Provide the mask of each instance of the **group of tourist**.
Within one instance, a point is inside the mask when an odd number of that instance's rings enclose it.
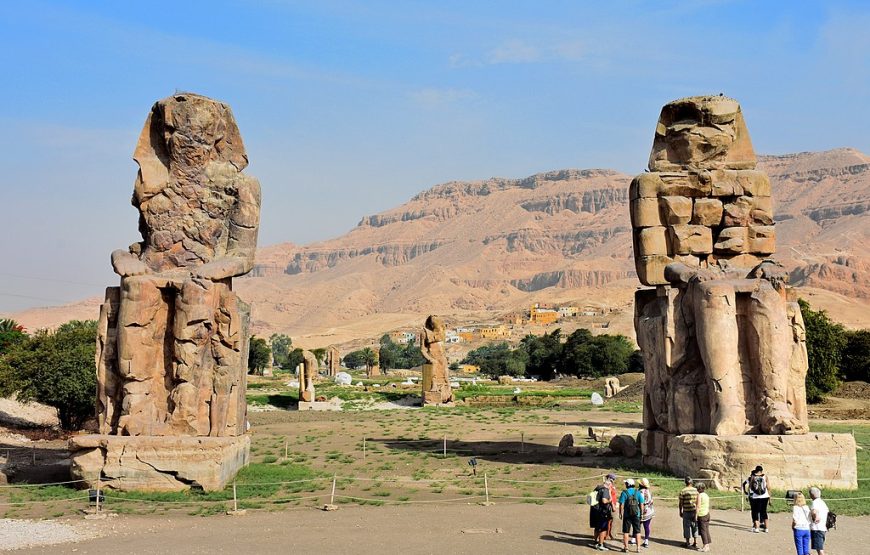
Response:
[[[621,492],[616,491],[617,476],[611,473],[589,495],[587,501],[590,506],[590,526],[593,530],[594,548],[600,551],[606,551],[605,541],[613,540],[612,529],[615,515],[622,521],[622,552],[628,552],[630,545],[635,545],[639,553],[641,547],[649,547],[652,520],[655,514],[654,500],[648,478],[638,479],[626,478]],[[678,497],[678,506],[686,548],[709,553],[712,542],[710,531],[711,500],[706,491],[706,484],[687,477]],[[811,501],[809,506],[802,492],[795,494],[792,519],[792,527],[797,555],[810,555],[810,549],[816,550],[819,555],[825,555],[824,547],[826,533],[830,523],[828,506],[821,498],[821,491],[815,486],[808,490]],[[742,488],[750,503],[753,533],[769,532],[767,509],[770,501],[767,479],[761,466],[757,466],[743,483]]]
[[[622,520],[623,552],[628,552],[629,545],[636,545],[639,553],[641,546],[649,548],[650,526],[655,512],[652,492],[648,478],[642,478],[636,481],[628,477],[624,482],[624,489],[618,494],[616,487],[616,475],[611,473],[606,476],[602,484],[598,485],[590,495],[590,526],[594,531],[595,549],[602,551],[606,550],[605,541],[613,538],[612,533],[614,513]],[[641,531],[643,531],[643,539],[641,542]]]

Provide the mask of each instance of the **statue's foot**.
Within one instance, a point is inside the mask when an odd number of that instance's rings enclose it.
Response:
[[[770,435],[790,435],[803,434],[808,432],[808,426],[799,419],[791,415],[787,410],[777,409],[770,409],[762,420],[761,427],[762,433]]]
[[[724,419],[714,425],[712,431],[713,435],[721,436],[742,435],[746,432],[746,428],[743,417],[739,418],[730,418]]]

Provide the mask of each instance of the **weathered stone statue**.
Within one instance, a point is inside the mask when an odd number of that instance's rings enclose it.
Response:
[[[605,381],[604,389],[606,398],[611,398],[615,395],[621,391],[625,389],[625,386],[621,386],[618,377],[607,377]]]
[[[329,377],[335,377],[340,370],[340,353],[338,349],[334,346],[329,346],[327,353],[327,373]]]
[[[642,451],[646,463],[697,476],[706,471],[721,483],[739,480],[744,470],[736,463],[739,440],[705,447],[689,457],[680,442],[758,434],[770,436],[806,434],[808,430],[805,388],[807,361],[803,321],[784,269],[766,257],[776,251],[770,180],[759,170],[739,103],[724,96],[688,97],[668,104],[661,111],[647,173],[634,178],[630,190],[635,261],[640,281],[656,288],[639,290],[635,297],[635,326],[646,372]],[[757,460],[778,456],[777,446],[756,440],[750,456]],[[845,469],[843,475],[826,483],[850,488],[856,476]],[[729,460],[721,464],[712,461],[718,454]]]
[[[314,380],[318,373],[319,365],[315,356],[311,351],[303,350],[303,363],[299,365],[299,402],[313,402],[315,399],[315,393]]]
[[[140,242],[111,254],[113,268],[121,277],[121,286],[108,288],[100,316],[97,352],[98,380],[98,416],[101,435],[74,439],[74,470],[89,478],[97,469],[110,486],[127,489],[178,489],[197,482],[207,489],[221,488],[247,460],[245,381],[247,369],[249,308],[232,292],[232,278],[247,273],[252,268],[259,224],[260,188],[257,180],[241,173],[248,163],[242,139],[229,106],[197,94],[175,94],[156,103],[148,117],[133,156],[139,167],[132,202],[139,211]],[[189,463],[203,452],[203,444],[211,448],[211,474]],[[145,457],[156,450],[173,451],[156,455],[160,461],[148,470]]]
[[[446,337],[446,328],[440,317],[430,315],[426,320],[421,338],[421,353],[427,361],[423,366],[422,392],[423,398],[423,405],[433,405],[453,403],[453,393],[449,381],[448,367],[444,344]]]

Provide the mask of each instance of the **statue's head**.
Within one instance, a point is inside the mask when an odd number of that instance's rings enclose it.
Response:
[[[146,121],[133,156],[140,168],[134,191],[134,203],[139,203],[162,191],[179,171],[187,175],[204,172],[212,164],[230,164],[238,173],[247,166],[248,161],[240,133],[231,110],[228,105],[200,95],[189,93],[179,93],[161,100],[155,103]]]
[[[650,171],[673,171],[689,169],[753,169],[756,164],[756,158],[739,104],[736,100],[721,96],[696,96],[672,101],[663,107],[657,124],[653,148],[650,156],[649,167]]]
[[[446,328],[444,323],[442,319],[438,316],[430,315],[427,319],[425,323],[426,328],[435,332],[436,336],[440,338],[446,337]]]

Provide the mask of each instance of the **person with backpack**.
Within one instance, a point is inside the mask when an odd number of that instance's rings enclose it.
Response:
[[[619,498],[619,504],[621,509],[620,516],[623,522],[622,526],[623,536],[623,552],[628,553],[629,535],[633,537],[637,546],[637,552],[640,551],[641,522],[643,514],[644,498],[640,491],[635,488],[635,483],[633,479],[629,478],[624,481],[625,487]]]
[[[829,511],[828,506],[821,497],[821,490],[817,487],[811,487],[809,491],[812,500],[810,508],[810,526],[811,548],[817,551],[818,555],[825,555],[824,546],[828,529],[836,527],[836,514]]]
[[[678,503],[679,507],[679,512],[683,525],[683,533],[686,548],[698,548],[697,541],[698,536],[697,519],[697,504],[698,490],[694,487],[692,477],[685,477],[685,487],[680,491]]]
[[[768,532],[768,516],[767,511],[770,500],[770,495],[767,480],[761,465],[758,465],[743,483],[743,491],[748,497],[750,504],[753,526],[752,531],[757,534],[759,531]],[[761,526],[759,529],[759,522]]]
[[[604,483],[600,484],[589,494],[590,514],[590,527],[593,528],[593,538],[595,542],[594,548],[600,551],[608,550],[604,544],[606,540],[607,532],[612,522],[612,499],[607,477]]]
[[[803,493],[798,492],[794,499],[792,525],[794,539],[797,555],[810,555],[810,509],[807,505]]]
[[[644,500],[643,515],[641,519],[641,523],[644,529],[644,538],[642,546],[648,549],[649,545],[649,539],[651,531],[651,522],[655,512],[652,491],[651,493],[650,482],[646,477],[639,480],[640,491],[643,496]]]
[[[706,485],[702,482],[697,485],[698,494],[696,503],[697,511],[697,524],[699,533],[701,537],[703,546],[696,549],[702,552],[709,552],[712,541],[710,533],[710,498],[706,491]]]
[[[619,514],[620,506],[617,500],[619,496],[615,484],[617,476],[612,473],[607,475],[605,484],[607,484],[610,492],[611,506],[612,511]],[[614,539],[612,535],[612,528],[613,520],[612,517],[608,524],[607,535],[607,539],[612,540]]]

